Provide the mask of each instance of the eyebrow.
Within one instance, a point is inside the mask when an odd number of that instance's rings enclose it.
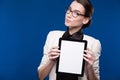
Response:
[[[82,12],[78,10],[74,10],[72,11],[77,11],[81,13]],[[72,10],[71,5],[69,8]]]

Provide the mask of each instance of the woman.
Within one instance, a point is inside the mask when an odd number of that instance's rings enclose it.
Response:
[[[67,30],[66,32],[62,31],[53,31],[49,32],[44,48],[44,55],[41,61],[41,63],[39,67],[38,68],[38,75],[40,80],[44,80],[48,74],[49,76],[49,80],[98,80],[100,79],[99,72],[99,58],[101,50],[101,46],[100,41],[90,36],[83,34],[82,29],[84,29],[88,27],[90,25],[92,17],[93,12],[93,8],[91,2],[87,0],[73,0],[73,1],[70,6],[66,12],[65,21],[65,25],[67,26]],[[83,77],[75,76],[68,76],[70,75],[65,76],[61,74],[61,75],[56,74],[56,61],[60,54],[60,51],[58,46],[58,42],[60,37],[67,38],[67,39],[70,38],[81,40],[87,40],[88,43],[86,51],[85,49],[86,54],[84,54],[84,59],[86,63],[85,66],[84,76]],[[69,55],[68,56],[69,58]]]

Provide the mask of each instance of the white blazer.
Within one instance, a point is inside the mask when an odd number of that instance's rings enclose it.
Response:
[[[48,57],[48,53],[53,46],[58,46],[59,38],[63,36],[61,35],[63,35],[65,31],[61,31],[55,30],[54,31],[50,31],[47,36],[47,37],[44,47],[44,54],[41,61],[40,66],[39,64],[38,70],[44,65],[48,62],[49,58]],[[90,36],[84,34],[83,40],[87,40],[88,41],[87,48],[90,48],[95,54],[96,58],[95,62],[93,66],[95,71],[95,73],[98,77],[99,78],[100,78],[99,71],[99,58],[101,51],[101,46],[100,41]],[[49,80],[56,80],[56,62],[51,70],[51,72],[49,74]],[[77,80],[88,80],[86,74],[86,72],[84,72],[84,76],[83,77],[79,77],[79,79]]]

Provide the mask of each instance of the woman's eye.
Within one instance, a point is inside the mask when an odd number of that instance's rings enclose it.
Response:
[[[75,13],[78,15],[80,15],[80,13]]]

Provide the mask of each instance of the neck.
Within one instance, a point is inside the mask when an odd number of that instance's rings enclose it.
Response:
[[[81,28],[77,29],[79,28],[75,29],[77,28],[69,28],[69,34],[71,35],[79,31]]]

